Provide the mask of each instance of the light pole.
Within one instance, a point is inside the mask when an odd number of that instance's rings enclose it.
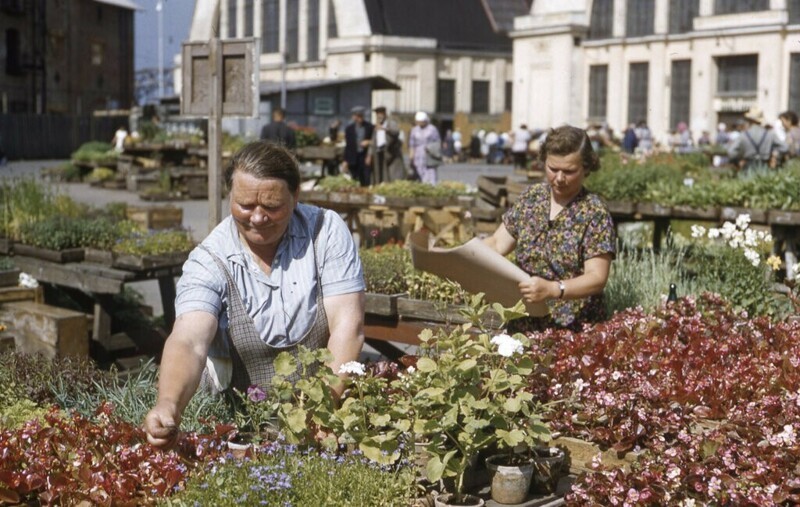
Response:
[[[158,0],[156,6],[156,10],[158,14],[158,75],[159,99],[164,98],[164,75],[163,77],[164,69],[163,26],[163,4],[164,0]]]

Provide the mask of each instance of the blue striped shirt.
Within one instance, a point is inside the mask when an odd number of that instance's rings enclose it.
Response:
[[[233,217],[226,217],[201,243],[217,255],[227,266],[240,293],[243,303],[265,342],[270,345],[283,347],[298,342],[312,326],[317,310],[317,282],[312,241],[319,208],[298,203],[274,258],[270,275],[264,273],[242,244]],[[226,340],[222,339],[228,324],[226,278],[209,254],[201,248],[195,248],[184,265],[182,275],[177,285],[176,315],[198,310],[211,313],[219,319],[219,331],[211,350],[212,355],[227,355]],[[318,259],[324,297],[365,291],[363,272],[356,245],[347,226],[338,214],[330,210],[325,210],[324,221],[317,240]]]

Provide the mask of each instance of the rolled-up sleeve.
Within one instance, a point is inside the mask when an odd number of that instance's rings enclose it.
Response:
[[[365,285],[362,265],[358,253],[357,247],[347,226],[338,214],[332,211],[326,211],[321,235],[324,239],[324,245],[320,244],[322,261],[321,270],[323,296],[332,296],[364,291]]]
[[[175,306],[176,316],[193,311],[204,311],[210,313],[218,318],[222,310],[225,285],[225,280],[218,267],[207,252],[199,248],[195,248],[191,253],[183,266],[183,272],[176,286],[176,295]]]

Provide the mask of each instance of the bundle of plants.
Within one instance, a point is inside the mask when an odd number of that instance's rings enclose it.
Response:
[[[442,198],[455,197],[462,195],[467,195],[470,193],[466,184],[460,182],[450,181],[444,181],[435,185],[421,182],[405,180],[396,180],[394,181],[381,183],[371,189],[372,193],[388,197],[438,197]]]
[[[193,434],[182,435],[178,444],[178,451],[164,451],[147,444],[144,432],[139,425],[122,421],[115,417],[111,405],[102,405],[92,419],[77,414],[65,415],[54,408],[42,417],[29,421],[19,429],[0,431],[0,500],[11,504],[24,503],[34,505],[145,505],[155,503],[156,498],[169,496],[179,489],[191,472],[211,460],[218,459],[228,453],[224,434],[229,428],[219,428],[223,433],[204,436]]]
[[[798,390],[800,386],[800,371],[792,365],[800,355],[800,326],[783,323],[775,323],[763,317],[749,318],[746,313],[736,311],[718,295],[704,294],[698,298],[687,297],[661,307],[649,315],[637,308],[619,313],[606,322],[585,328],[579,333],[554,330],[531,335],[531,352],[536,362],[542,365],[542,374],[528,378],[534,395],[556,400],[576,395],[576,404],[557,405],[551,424],[555,430],[614,449],[618,452],[657,448],[666,435],[676,435],[707,419],[722,420],[747,409],[748,404]]]
[[[53,250],[60,250],[91,247],[100,249],[109,250],[118,242],[120,238],[132,233],[136,228],[135,224],[123,221],[117,222],[104,218],[73,218],[62,216],[52,216],[39,221],[25,224],[20,229],[20,239],[22,243],[33,246]]]
[[[19,409],[48,408],[54,404],[59,404],[60,397],[72,397],[77,396],[98,397],[99,387],[105,384],[110,378],[110,374],[95,367],[94,363],[87,359],[72,357],[65,357],[50,359],[38,354],[19,354],[12,351],[0,355],[0,383],[3,387],[0,393],[0,427],[10,427],[14,425],[8,421],[18,422],[28,420],[23,416],[18,416],[15,406]],[[60,392],[54,389],[55,384],[61,385]]]
[[[796,468],[800,458],[800,442],[796,436],[800,426],[800,396],[797,392],[784,391],[779,394],[767,396],[738,406],[729,412],[727,422],[706,431],[689,431],[685,429],[665,434],[627,471],[621,468],[609,469],[595,462],[594,471],[581,475],[566,497],[566,505],[631,505],[648,506],[671,505],[689,506],[700,505],[753,505],[764,506],[797,505],[800,501],[800,480]]]
[[[242,462],[230,461],[210,467],[205,474],[192,477],[187,483],[184,490],[170,499],[170,505],[177,506],[211,505],[237,507],[243,505],[282,505],[344,507],[368,507],[379,505],[389,507],[406,507],[412,503],[416,493],[414,472],[411,468],[382,466],[364,458],[360,452],[326,452],[313,449],[301,450],[297,446],[278,443],[270,443],[259,448],[254,459]]]
[[[685,168],[677,159],[661,156],[648,159],[642,162],[628,161],[619,158],[619,155],[604,156],[601,162],[601,170],[591,174],[586,181],[586,186],[589,190],[598,194],[611,201],[624,201],[639,202],[644,200],[649,188],[656,182],[673,187],[682,184],[685,176]]]
[[[91,162],[111,160],[115,160],[118,154],[109,143],[96,141],[91,141],[83,144],[76,151],[71,154],[71,160],[78,162]]]
[[[20,230],[27,225],[52,217],[58,216],[74,218],[85,215],[86,206],[77,203],[68,196],[54,192],[52,188],[44,186],[31,178],[18,178],[10,180],[4,180],[0,185],[0,234],[16,240],[20,240]]]
[[[407,293],[409,298],[433,302],[451,304],[463,304],[467,298],[467,294],[458,283],[440,277],[430,273],[414,269],[408,249],[397,243],[390,243],[385,245],[361,249],[360,253],[368,292],[391,295],[392,294]]]
[[[326,192],[349,192],[356,191],[361,188],[359,181],[343,175],[339,175],[335,176],[330,176],[323,178],[316,183],[315,190],[318,190]]]
[[[195,245],[190,233],[184,230],[152,230],[144,232],[136,230],[130,233],[129,236],[122,238],[115,242],[111,249],[115,253],[140,256],[155,255],[161,255],[173,253],[183,253],[191,251]]]

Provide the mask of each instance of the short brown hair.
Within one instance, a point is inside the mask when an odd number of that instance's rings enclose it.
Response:
[[[584,170],[588,173],[596,171],[600,169],[600,162],[599,157],[593,148],[590,140],[585,130],[569,125],[563,125],[563,126],[551,129],[547,134],[545,140],[540,149],[539,158],[541,162],[546,163],[547,156],[551,154],[560,156],[564,156],[579,152]]]
[[[278,144],[260,141],[256,141],[245,145],[234,154],[225,172],[225,181],[229,191],[232,186],[233,172],[238,171],[252,175],[260,179],[273,178],[284,180],[287,184],[289,191],[293,193],[298,190],[300,183],[300,174],[297,159],[285,148]]]

